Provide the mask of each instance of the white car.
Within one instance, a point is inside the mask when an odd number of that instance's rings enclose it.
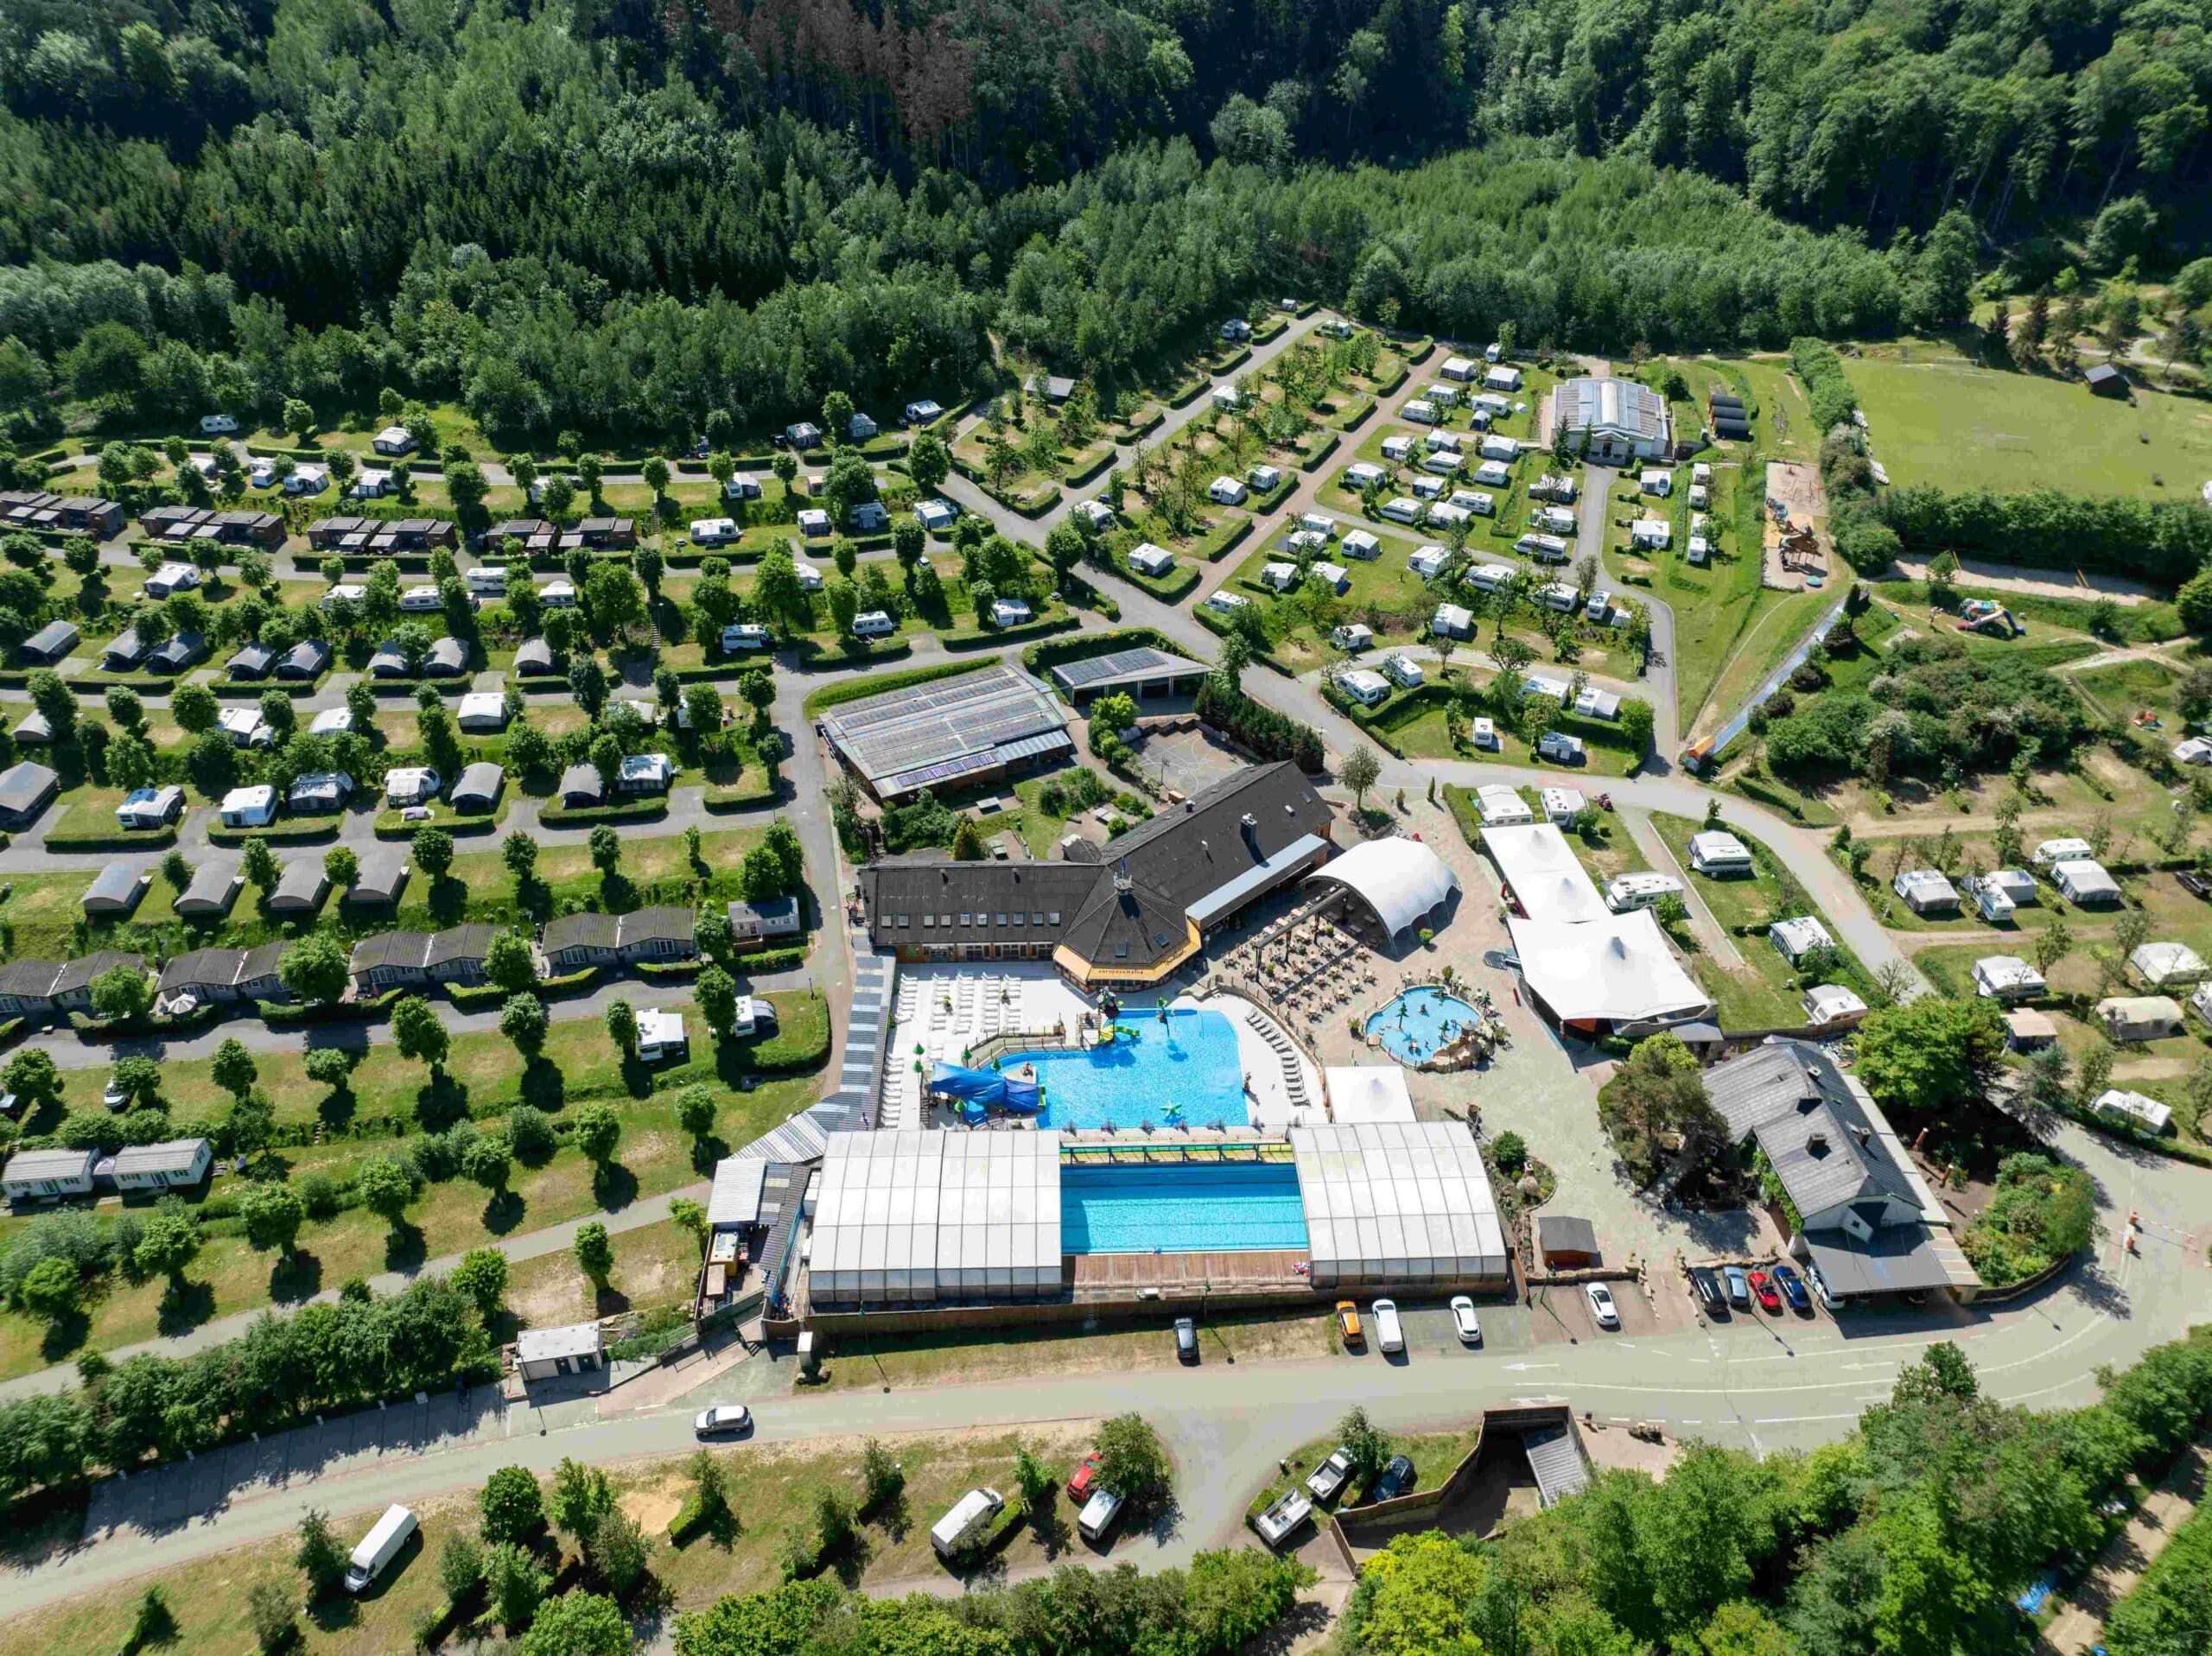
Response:
[[[1593,1319],[1600,1328],[1617,1329],[1620,1326],[1618,1309],[1610,1291],[1602,1283],[1586,1284],[1586,1297]]]
[[[1471,1298],[1463,1295],[1453,1297],[1449,1302],[1449,1308],[1457,1336],[1464,1343],[1473,1344],[1479,1343],[1482,1337],[1480,1327],[1475,1307]]]
[[[700,1412],[695,1418],[695,1436],[703,1437],[742,1432],[750,1428],[751,1419],[748,1408],[742,1405],[721,1405],[712,1406]]]

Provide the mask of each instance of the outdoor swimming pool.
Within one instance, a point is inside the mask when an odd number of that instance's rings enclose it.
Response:
[[[1067,1254],[1303,1249],[1308,1243],[1296,1170],[1293,1164],[1279,1163],[1141,1168],[1064,1166],[1060,1173],[1061,1246]]]
[[[1236,1033],[1223,1013],[1190,1007],[1169,1012],[1164,1024],[1156,1012],[1124,1011],[1118,1024],[1122,1033],[1109,1045],[1084,1050],[1008,1053],[994,1066],[1009,1076],[1032,1064],[1043,1090],[1044,1107],[1037,1120],[1039,1127],[1073,1130],[1103,1127],[1135,1130],[1144,1125],[1205,1127],[1217,1121],[1236,1127],[1249,1125]]]
[[[1481,1022],[1479,1016],[1468,1003],[1433,987],[1402,992],[1369,1018],[1365,1032],[1379,1037],[1384,1050],[1403,1064],[1417,1064],[1432,1056],[1461,1030]]]

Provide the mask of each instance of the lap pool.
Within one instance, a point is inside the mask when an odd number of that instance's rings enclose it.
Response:
[[[1308,1245],[1296,1168],[1289,1164],[1226,1164],[1135,1168],[1064,1166],[1060,1172],[1061,1248],[1068,1254],[1253,1251],[1306,1248]]]
[[[1233,1127],[1249,1125],[1236,1031],[1224,1015],[1203,1008],[1172,1010],[1164,1023],[1156,1012],[1124,1013],[1113,1044],[1087,1050],[1008,1053],[994,1066],[1009,1077],[1033,1069],[1044,1094],[1038,1126],[1050,1129],[1138,1129],[1145,1124],[1204,1127],[1219,1121]]]

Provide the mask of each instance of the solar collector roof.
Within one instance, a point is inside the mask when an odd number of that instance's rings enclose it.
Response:
[[[939,682],[890,692],[844,706],[825,715],[824,725],[841,752],[873,783],[914,787],[1070,746],[1063,708],[1043,686],[1026,675],[1001,664]]]

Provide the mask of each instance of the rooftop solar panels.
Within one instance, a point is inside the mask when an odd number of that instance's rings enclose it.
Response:
[[[826,733],[849,764],[866,777],[879,796],[888,796],[948,783],[1007,764],[1071,748],[1063,708],[1043,686],[1013,668],[998,665],[948,679],[886,693],[840,707],[824,716]]]
[[[1054,682],[1071,695],[1116,683],[1153,682],[1165,677],[1201,675],[1206,670],[1204,664],[1147,645],[1067,663],[1051,669]]]

